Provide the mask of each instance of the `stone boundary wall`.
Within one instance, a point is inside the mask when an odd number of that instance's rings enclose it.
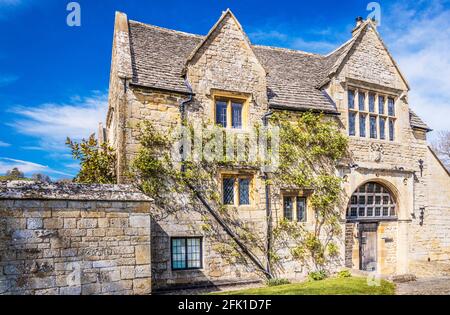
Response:
[[[112,294],[143,295],[151,293],[150,216],[151,199],[143,195],[130,186],[57,184],[47,184],[31,182],[2,182],[0,186],[0,295],[104,295]]]

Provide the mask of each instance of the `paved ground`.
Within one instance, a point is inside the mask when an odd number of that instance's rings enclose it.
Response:
[[[441,277],[439,278],[420,278],[416,281],[409,282],[405,283],[401,283],[397,284],[397,294],[400,295],[450,295],[450,277]]]

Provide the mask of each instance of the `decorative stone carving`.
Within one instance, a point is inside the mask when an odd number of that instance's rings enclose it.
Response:
[[[370,159],[378,163],[379,163],[383,161],[384,153],[384,148],[382,144],[372,143],[370,147]]]

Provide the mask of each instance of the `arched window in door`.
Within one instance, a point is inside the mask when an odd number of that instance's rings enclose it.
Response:
[[[354,220],[393,219],[397,218],[397,207],[393,196],[389,189],[378,183],[370,182],[357,189],[357,191],[352,195],[347,212],[347,219]]]

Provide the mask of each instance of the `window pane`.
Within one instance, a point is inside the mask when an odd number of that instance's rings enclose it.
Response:
[[[363,207],[361,208],[359,208],[358,212],[358,216],[360,217],[364,217],[365,215],[365,208]]]
[[[184,239],[173,239],[172,242],[172,265],[173,269],[186,269],[186,240]]]
[[[227,103],[222,101],[218,101],[217,103],[216,101],[216,123],[217,125],[221,125],[223,127],[227,127]]]
[[[375,113],[375,94],[371,93],[369,95],[369,110],[371,113]]]
[[[378,101],[379,110],[379,114],[384,115],[385,111],[385,100],[384,96],[379,96]]]
[[[297,197],[297,218],[298,222],[305,222],[307,221],[306,212],[306,198]]]
[[[389,137],[390,141],[394,141],[395,135],[395,124],[394,120],[390,119],[389,122]]]
[[[193,239],[187,239],[187,268],[201,268],[201,239],[197,238]]]
[[[359,125],[360,129],[360,137],[366,137],[366,115],[360,114],[360,127]]]
[[[242,205],[250,205],[250,180],[248,179],[240,179],[239,182],[239,204]]]
[[[291,197],[284,197],[284,218],[287,220],[292,221],[293,219],[293,198]]]
[[[365,94],[363,92],[359,92],[358,94],[359,98],[359,110],[360,110],[364,111],[365,109]]]
[[[370,119],[370,137],[374,139],[378,138],[377,137],[377,129],[376,118],[375,116],[371,116]]]
[[[388,115],[391,116],[395,116],[395,102],[393,98],[388,98]]]
[[[350,136],[354,136],[356,135],[355,124],[356,117],[356,113],[350,112],[349,115],[349,134]]]
[[[235,129],[241,129],[242,127],[242,113],[243,105],[238,103],[233,103],[232,106],[232,127]]]
[[[386,124],[386,119],[380,117],[380,139],[385,140],[386,136],[385,134]]]
[[[348,93],[348,105],[350,109],[354,109],[355,107],[355,92],[353,90],[349,90]]]
[[[234,189],[235,179],[233,178],[227,178],[223,180],[223,201],[225,205],[233,205],[234,203]]]

